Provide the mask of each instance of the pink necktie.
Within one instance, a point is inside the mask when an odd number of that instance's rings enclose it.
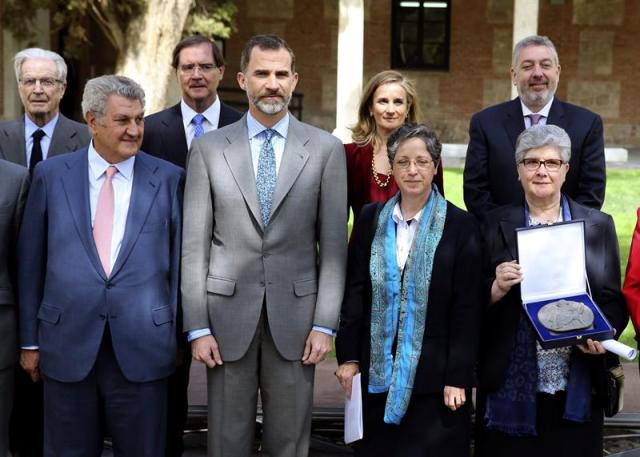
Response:
[[[100,260],[107,277],[110,275],[111,265],[111,243],[113,227],[114,207],[114,195],[112,179],[114,174],[119,170],[114,166],[109,166],[105,171],[106,176],[99,192],[94,223],[93,234]]]
[[[531,114],[527,115],[530,117],[531,122],[531,126],[537,125],[539,122],[542,116],[541,114]]]

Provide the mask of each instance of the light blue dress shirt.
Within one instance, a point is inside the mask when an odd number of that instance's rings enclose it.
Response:
[[[190,148],[192,142],[195,134],[195,125],[192,121],[193,119],[198,113],[194,110],[183,100],[181,100],[180,106],[187,143],[187,147]],[[221,108],[221,103],[218,96],[215,101],[211,106],[201,113],[205,117],[202,126],[205,133],[212,131],[218,128]]]
[[[25,141],[26,163],[29,164],[30,162],[33,145],[33,133],[39,129],[43,130],[45,134],[40,141],[42,152],[42,159],[44,160],[48,157],[48,153],[55,127],[59,118],[59,113],[55,117],[42,127],[37,126],[25,113]]]

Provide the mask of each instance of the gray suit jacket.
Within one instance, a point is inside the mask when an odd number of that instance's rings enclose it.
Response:
[[[48,158],[57,155],[74,151],[83,147],[87,146],[91,138],[88,129],[86,125],[69,119],[60,113],[58,121],[54,130],[52,140],[48,152]],[[0,122],[0,158],[24,166],[28,166],[26,159],[24,128],[24,117],[22,116],[18,119]]]
[[[16,251],[18,230],[29,186],[29,174],[26,168],[17,165],[0,159],[0,370],[12,364],[17,360],[18,347],[16,333],[16,304],[17,293],[15,289],[16,283]]]
[[[338,139],[321,130],[300,122],[291,116],[287,138],[274,194],[271,219],[266,229],[261,220],[245,117],[235,123],[207,134],[193,142],[187,169],[187,181],[185,190],[182,267],[182,290],[185,331],[209,327],[214,331],[224,361],[234,361],[243,357],[254,335],[264,302],[271,333],[277,349],[286,360],[298,360],[302,357],[305,341],[313,325],[337,329],[345,279],[347,240],[346,170],[344,148]]]

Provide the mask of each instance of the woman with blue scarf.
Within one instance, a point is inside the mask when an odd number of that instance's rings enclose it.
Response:
[[[364,438],[355,444],[356,456],[410,457],[414,456],[461,457],[470,455],[470,389],[473,385],[482,303],[482,267],[479,229],[473,217],[446,201],[432,181],[439,165],[441,145],[433,131],[424,125],[404,124],[388,137],[387,150],[393,175],[400,191],[386,203],[372,203],[363,208],[350,246],[347,282],[336,346],[339,365],[336,375],[348,396],[354,375],[360,371],[363,396]]]
[[[579,219],[585,220],[586,269],[592,297],[619,335],[626,327],[627,313],[620,287],[620,268],[617,240],[613,220],[609,215],[575,202],[561,193],[571,157],[571,141],[567,133],[558,126],[539,124],[523,131],[517,139],[515,155],[518,176],[524,191],[524,204],[497,208],[487,215],[482,227],[485,250],[486,293],[490,299],[484,315],[478,371],[476,457],[544,456],[565,457],[601,457],[603,453],[603,387],[606,357],[610,357],[599,342],[589,339],[582,345],[544,350],[537,341],[534,330],[523,312],[519,285],[525,273],[516,262],[515,228]],[[539,246],[541,256],[555,248],[551,246]]]

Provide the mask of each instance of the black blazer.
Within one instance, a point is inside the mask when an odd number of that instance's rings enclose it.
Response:
[[[435,255],[422,351],[418,364],[414,384],[414,391],[418,393],[440,393],[445,385],[460,387],[470,387],[474,385],[474,366],[476,359],[482,301],[482,267],[479,231],[474,217],[447,202],[447,212],[443,234]],[[378,211],[385,203],[373,203],[364,206],[350,247],[346,288],[336,345],[338,362],[359,361],[363,388],[367,392],[370,351],[370,329],[372,292],[369,271],[370,252],[376,225]]]
[[[473,214],[480,218],[494,208],[509,204],[521,204],[523,197],[522,187],[518,181],[515,160],[515,146],[517,137],[525,128],[520,99],[516,99],[493,106],[477,113],[471,119],[469,131],[469,141],[464,170],[464,198],[467,209]],[[566,130],[571,139],[572,151],[569,171],[562,189],[563,193],[584,205],[600,209],[604,201],[606,181],[603,130],[602,120],[598,115],[585,109],[559,100],[555,98],[551,106],[547,123],[556,125]]]
[[[4,160],[0,160],[0,371],[16,362],[18,353],[17,330],[17,251],[17,237],[28,192],[30,179],[28,170],[24,167]]]
[[[177,104],[164,110],[145,117],[145,129],[143,141],[141,148],[145,152],[173,163],[185,169],[188,150],[181,111],[180,103]],[[221,102],[220,115],[218,129],[237,121],[242,117],[243,114],[225,104]]]
[[[625,302],[620,287],[620,272],[619,253],[614,223],[610,216],[597,210],[579,204],[569,198],[569,206],[573,219],[583,219],[585,223],[586,266],[592,297],[616,331],[618,337],[627,325],[628,315]],[[514,286],[504,298],[492,305],[487,305],[484,314],[478,372],[480,387],[490,391],[499,388],[505,377],[516,331],[522,308],[520,296],[520,286]],[[516,259],[516,245],[515,228],[524,226],[524,208],[520,205],[509,205],[494,210],[487,215],[482,225],[482,232],[485,251],[485,294],[488,302],[492,282],[495,278],[495,269],[498,264]],[[594,368],[602,367],[603,356],[583,355],[593,362]],[[552,246],[541,247],[541,255]]]

